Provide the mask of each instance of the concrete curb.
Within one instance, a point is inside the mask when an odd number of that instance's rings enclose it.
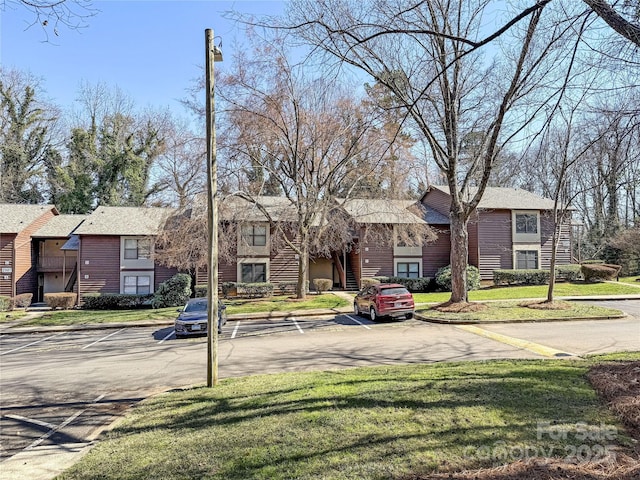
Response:
[[[93,324],[50,326],[30,326],[26,327],[12,326],[0,326],[0,334],[4,335],[13,334],[46,333],[44,332],[63,332],[81,330],[102,330],[128,328],[157,327],[166,327],[174,325],[174,320],[152,320],[148,321]],[[308,316],[320,316],[341,314],[353,312],[351,308],[344,307],[333,309],[321,309],[303,310],[287,312],[276,312],[229,315],[227,321],[251,321],[281,319],[296,318]]]
[[[630,315],[624,313],[620,315],[603,317],[562,317],[539,319],[523,319],[501,320],[450,320],[430,317],[419,314],[416,314],[414,318],[423,321],[431,323],[453,325],[481,325],[498,324],[521,323],[540,323],[551,322],[574,321],[614,320],[628,317]]]
[[[54,326],[41,326],[23,327],[8,325],[0,325],[0,334],[4,335],[11,334],[62,332],[80,330],[98,330],[151,327],[167,327],[173,325],[174,320],[160,320],[156,321],[148,321],[132,322]],[[416,313],[414,317],[418,320],[431,323],[455,325],[486,324],[524,323],[570,321],[607,320],[626,318],[627,314],[603,317],[581,317],[538,319],[521,319],[494,321],[488,320],[448,320],[430,317],[422,314]],[[250,321],[282,319],[352,313],[352,307],[343,307],[332,309],[316,309],[285,312],[262,312],[258,313],[229,315],[227,321]],[[556,300],[579,301],[636,300],[640,300],[640,295],[611,295],[604,296],[557,297]],[[528,298],[524,299],[511,299],[515,301],[522,301],[541,300],[541,298]],[[508,298],[504,300],[487,300],[482,303],[511,301]],[[421,303],[415,306],[433,305],[441,302]]]

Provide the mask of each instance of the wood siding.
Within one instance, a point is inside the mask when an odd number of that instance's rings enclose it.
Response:
[[[119,236],[100,236],[82,235],[80,241],[80,253],[78,279],[80,301],[82,296],[88,293],[120,293],[120,245],[121,241]]]
[[[549,269],[550,265],[552,249],[553,228],[553,221],[551,217],[551,212],[543,212],[540,219],[541,229],[541,263],[540,267],[544,269]],[[572,257],[571,251],[572,247],[572,240],[571,235],[570,220],[568,220],[562,225],[561,232],[557,249],[556,265],[570,264]]]
[[[276,284],[279,282],[296,282],[298,278],[298,265],[299,261],[295,256],[295,254],[289,246],[286,246],[276,254],[272,254],[270,258],[269,273],[269,277],[268,282]]]
[[[442,214],[448,217],[450,212],[450,205],[451,203],[450,196],[446,193],[434,188],[432,188],[423,198],[422,203],[432,208]]]
[[[360,265],[360,257],[359,248],[357,244],[347,253],[348,261],[348,265],[351,269],[355,278],[359,288],[361,288],[361,284],[362,272]]]
[[[423,263],[423,277],[434,277],[439,268],[449,265],[450,261],[450,253],[451,243],[449,227],[447,226],[440,226],[435,229],[438,236],[436,240],[424,246],[422,259]]]
[[[361,242],[359,245],[360,263],[361,273],[360,278],[368,278],[378,276],[394,276],[394,261],[393,246],[371,244],[367,242]]]
[[[178,273],[178,269],[161,265],[156,264],[155,268],[154,277],[154,291],[157,290],[159,285],[165,281],[169,279]]]
[[[7,268],[11,268],[11,273],[0,273],[0,295],[11,297],[15,295],[14,287],[15,287],[14,277],[15,273],[14,262],[14,240],[16,236],[15,234],[0,234],[0,267]]]
[[[467,225],[468,237],[468,264],[478,267],[480,262],[480,238],[482,238],[482,244],[485,241],[483,237],[479,236],[479,223],[478,216],[475,212],[471,217]]]
[[[35,261],[35,254],[31,236],[38,230],[44,226],[55,215],[53,210],[49,210],[17,234],[14,240],[14,255],[15,263],[14,268],[15,294],[30,293],[34,294],[34,298],[36,298],[37,292],[37,277]]]
[[[479,252],[479,264],[480,274],[482,279],[492,279],[494,269],[509,269],[513,268],[513,255],[512,232],[511,226],[512,216],[511,210],[492,210],[490,211],[483,211],[479,214],[479,218],[477,226],[478,230],[477,240],[477,244]]]

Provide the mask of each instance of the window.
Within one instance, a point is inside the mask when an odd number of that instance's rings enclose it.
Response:
[[[397,265],[397,276],[404,278],[419,278],[419,262],[398,262]]]
[[[150,239],[124,239],[124,259],[130,260],[141,259],[149,259],[151,256],[151,243]]]
[[[252,225],[243,227],[242,231],[242,235],[245,242],[250,246],[266,246],[267,238],[267,233],[266,226],[262,225]]]
[[[538,251],[534,250],[523,250],[521,251],[516,251],[516,269],[538,269]]]
[[[150,286],[151,288],[151,280],[150,276],[142,276],[124,275],[124,285],[123,294],[135,294],[139,295],[151,293]]]
[[[266,263],[243,263],[241,266],[241,281],[245,283],[255,283],[266,282]]]
[[[516,234],[538,234],[538,218],[537,214],[521,214],[519,213],[515,215]]]

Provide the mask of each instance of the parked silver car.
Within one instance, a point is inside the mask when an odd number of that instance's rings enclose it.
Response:
[[[208,311],[208,298],[195,298],[188,301],[184,308],[178,310],[180,313],[175,321],[175,333],[177,338],[192,335],[201,335],[207,333]],[[222,326],[225,325],[227,320],[226,307],[222,302],[218,301],[218,333],[222,332]]]

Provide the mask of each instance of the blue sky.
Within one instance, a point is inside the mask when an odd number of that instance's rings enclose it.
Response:
[[[177,100],[185,96],[185,89],[191,85],[193,79],[201,75],[205,59],[205,29],[212,28],[216,36],[222,37],[223,49],[231,59],[231,52],[226,51],[236,42],[242,40],[242,28],[222,16],[231,10],[254,14],[278,14],[284,7],[283,1],[191,1],[161,0],[138,1],[112,0],[93,2],[98,14],[87,20],[88,27],[80,30],[60,29],[59,36],[50,35],[50,42],[46,42],[42,28],[37,25],[25,30],[29,22],[33,21],[32,15],[22,7],[6,8],[0,15],[0,64],[5,68],[17,68],[42,78],[42,85],[50,99],[64,109],[71,108],[81,82],[86,81],[93,85],[102,82],[111,87],[119,86],[139,106],[169,107],[179,112],[183,111]],[[217,63],[215,68],[224,68],[223,64]]]

